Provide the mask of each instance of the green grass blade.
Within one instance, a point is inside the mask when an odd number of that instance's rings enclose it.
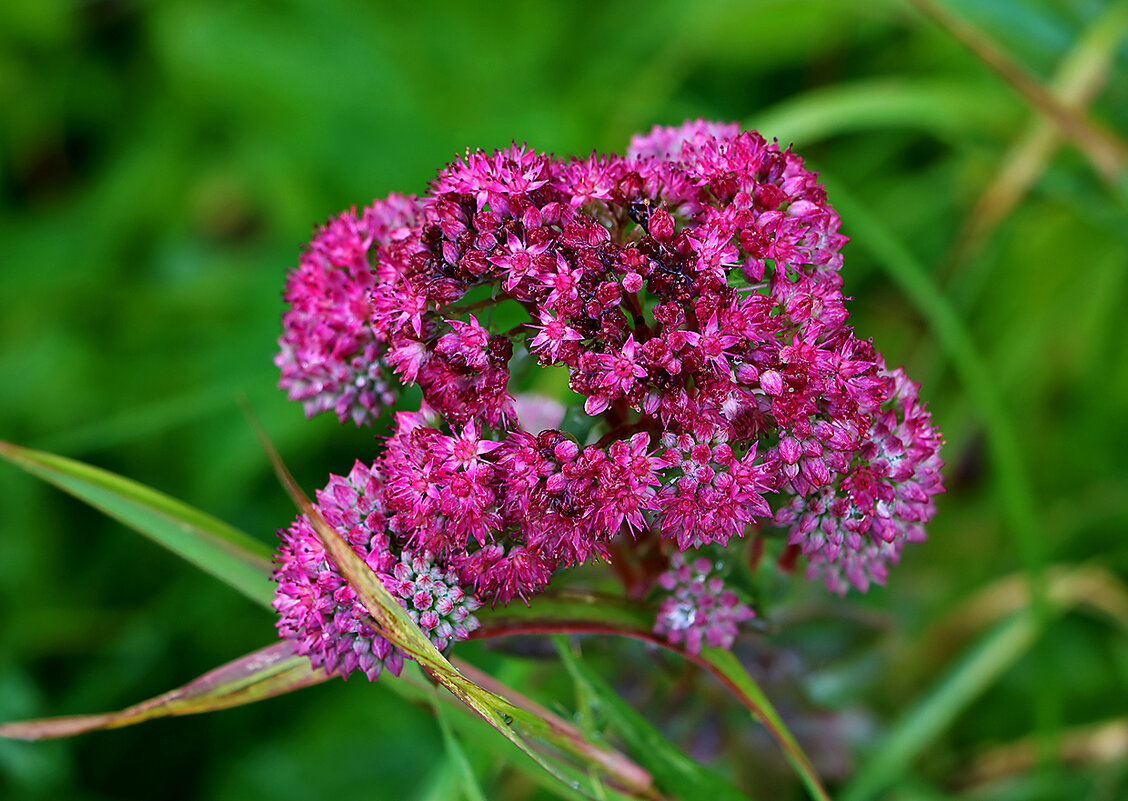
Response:
[[[1031,613],[1024,613],[1000,623],[984,636],[917,705],[911,709],[895,724],[875,747],[872,758],[863,766],[839,795],[838,801],[866,801],[875,797],[900,777],[915,757],[1034,643],[1039,630],[1036,619]]]
[[[999,394],[996,381],[966,326],[951,302],[935,284],[924,267],[890,231],[842,186],[822,175],[822,180],[859,246],[867,249],[920,312],[953,365],[969,399],[982,417],[988,449],[994,468],[994,479],[1003,514],[1031,588],[1033,618],[1040,631],[1047,627],[1053,613],[1047,589],[1046,551],[1039,519],[1039,508],[1010,412]],[[1058,695],[1052,690],[1035,694],[1034,705],[1036,722],[1047,753],[1059,727],[1060,715]],[[1055,687],[1050,669],[1044,661],[1040,668],[1044,687]]]
[[[750,125],[770,138],[776,136],[782,143],[811,144],[839,134],[883,128],[904,128],[923,129],[932,134],[947,134],[954,137],[994,128],[1004,128],[1015,109],[999,101],[1000,93],[971,86],[966,83],[897,78],[880,78],[835,85],[805,93],[758,113]]]
[[[458,797],[459,777],[460,771],[448,754],[446,761],[439,765],[437,770],[432,771],[429,784],[422,789],[419,795],[415,797],[415,801],[450,801]]]
[[[416,663],[407,662],[399,679],[382,682],[400,696],[421,705],[432,704],[437,701],[451,714],[447,719],[448,724],[466,740],[473,741],[482,748],[490,750],[498,761],[506,762],[548,792],[569,801],[590,801],[592,794],[580,789],[586,777],[578,768],[563,762],[556,765],[557,771],[570,774],[568,783],[561,782],[558,777],[545,771],[543,767],[521,750],[516,748],[508,739],[496,737],[487,722],[479,715],[449,693],[436,693],[434,683]],[[624,795],[613,791],[612,799],[637,798],[637,795]]]
[[[766,695],[731,651],[714,648],[705,648],[701,654],[703,661],[712,667],[716,675],[734,692],[740,696],[755,718],[763,724],[781,745],[787,758],[795,769],[811,797],[823,801],[830,801],[830,797],[821,782],[812,764]]]
[[[706,649],[700,654],[691,654],[652,633],[654,610],[638,602],[576,592],[543,595],[526,610],[517,608],[484,617],[481,635],[496,636],[516,633],[531,634],[570,633],[605,633],[642,639],[673,651],[713,674],[732,691],[778,742],[812,797],[827,800],[828,796],[809,760],[766,696],[736,658],[729,652],[718,649]]]
[[[312,668],[307,657],[293,655],[291,642],[283,641],[259,650],[224,665],[181,687],[118,712],[102,714],[41,719],[0,725],[0,737],[28,740],[68,737],[92,731],[119,728],[158,718],[202,713],[240,706],[290,692],[325,681],[329,677],[321,670]]]
[[[65,451],[73,454],[113,448],[164,433],[171,428],[199,420],[228,409],[233,405],[233,399],[241,390],[241,385],[234,386],[205,387],[143,405],[126,408],[97,422],[58,432],[35,443],[36,447],[48,451]]]
[[[232,587],[250,599],[268,608],[273,597],[271,550],[265,545],[225,523],[166,495],[131,480],[90,465],[60,456],[0,442],[0,456],[26,471],[50,483],[139,532]]]
[[[718,775],[690,758],[656,729],[649,721],[616,693],[597,672],[573,654],[566,638],[554,637],[557,651],[578,689],[592,698],[599,712],[626,743],[629,749],[654,776],[659,787],[681,799],[709,798],[713,801],[749,801],[749,797],[738,791]]]
[[[437,696],[432,698],[432,705],[441,733],[450,763],[457,771],[461,778],[462,795],[469,801],[487,801],[463,748],[454,734],[448,721],[442,704]]]

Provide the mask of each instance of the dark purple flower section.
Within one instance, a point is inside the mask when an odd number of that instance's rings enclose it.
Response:
[[[890,401],[883,412],[875,415],[850,463],[826,465],[817,461],[823,455],[801,443],[783,445],[790,479],[784,490],[795,494],[791,502],[778,511],[775,523],[789,527],[791,545],[799,545],[809,558],[811,576],[823,575],[830,590],[844,595],[850,585],[864,592],[872,581],[884,585],[890,563],[898,562],[904,543],[925,540],[924,524],[935,514],[934,495],[943,491],[941,479],[940,436],[918,397],[918,387],[898,369],[887,378]],[[806,473],[835,475],[835,482],[811,482]]]

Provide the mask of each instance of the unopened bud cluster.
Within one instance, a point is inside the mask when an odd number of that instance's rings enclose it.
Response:
[[[682,644],[691,653],[698,654],[703,645],[729,649],[737,637],[739,625],[755,616],[753,610],[739,599],[736,593],[726,588],[718,564],[705,557],[698,557],[689,563],[683,553],[676,553],[672,556],[669,569],[658,577],[658,584],[666,594],[659,607],[654,631],[675,644]]]

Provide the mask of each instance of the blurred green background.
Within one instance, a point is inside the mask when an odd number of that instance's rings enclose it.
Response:
[[[283,279],[316,222],[391,191],[420,192],[438,167],[464,149],[523,141],[562,155],[623,149],[632,133],[694,117],[742,121],[788,143],[825,175],[849,236],[844,274],[856,328],[918,380],[946,437],[947,486],[927,544],[910,547],[887,587],[841,602],[796,577],[781,599],[775,631],[743,646],[742,654],[784,712],[832,789],[852,799],[1128,799],[1128,211],[1125,182],[1102,174],[1001,79],[932,20],[893,0],[411,3],[223,0],[5,0],[0,14],[0,438],[89,461],[152,485],[269,540],[293,515],[234,399],[248,397],[302,484],[312,490],[378,448],[370,432],[304,416],[273,387]],[[239,596],[119,525],[5,464],[0,471],[0,720],[115,709],[165,690],[273,639],[272,620]],[[381,687],[352,680],[246,708],[44,744],[0,742],[0,799],[439,799],[449,766],[434,719]],[[951,0],[947,5],[1068,102],[1124,138],[1128,130],[1128,7],[1098,0]],[[711,682],[660,660],[651,675],[616,673],[613,666],[653,661],[639,646],[591,641],[584,650],[672,738],[760,799],[802,797],[775,748]],[[474,645],[459,652],[564,712],[574,701],[555,659],[507,658]],[[1021,577],[1042,574],[1057,605],[1029,648],[996,626],[1025,602]],[[528,775],[500,765],[490,742],[465,745],[490,799],[532,797]]]

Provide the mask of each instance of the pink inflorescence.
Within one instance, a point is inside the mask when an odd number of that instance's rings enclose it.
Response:
[[[669,569],[658,577],[658,584],[666,594],[659,607],[654,631],[675,644],[683,644],[690,653],[698,654],[703,645],[730,649],[737,636],[739,625],[755,616],[753,610],[741,601],[735,592],[727,589],[716,564],[706,557],[700,557],[689,563],[682,553],[674,553]]]
[[[288,391],[289,399],[301,401],[308,415],[333,410],[342,422],[351,418],[357,425],[373,422],[397,397],[385,360],[386,342],[370,322],[369,294],[380,279],[372,264],[379,261],[381,251],[398,238],[411,235],[415,221],[416,199],[394,195],[375,203],[357,216],[355,209],[332,219],[317,232],[298,268],[290,274],[284,298],[291,306],[283,318],[284,332],[275,362],[282,372],[280,386]]]
[[[391,528],[381,500],[381,479],[378,469],[357,462],[347,477],[332,476],[326,488],[317,494],[317,507],[326,521],[341,533],[439,650],[454,641],[466,639],[480,624],[473,614],[480,606],[478,599],[460,585],[455,575],[436,564],[430,553],[402,547],[403,537]],[[273,606],[280,616],[278,627],[281,636],[294,640],[298,654],[308,655],[314,665],[345,677],[358,668],[374,681],[384,667],[399,676],[405,654],[369,626],[369,615],[348,583],[332,563],[304,515],[281,533],[282,543],[274,576],[277,586]]]
[[[391,197],[359,212],[345,212],[320,229],[288,284],[281,352],[282,386],[311,413],[333,409],[341,420],[372,423],[406,385],[418,385],[424,401],[418,411],[399,412],[382,456],[374,467],[374,502],[397,547],[428,558],[487,604],[528,598],[543,589],[557,569],[609,556],[616,535],[660,538],[668,550],[724,546],[759,524],[782,526],[833,592],[882,582],[905,542],[920,540],[940,484],[939,435],[911,382],[850,328],[842,290],[839,218],[800,157],[734,125],[697,121],[635,137],[627,153],[558,160],[517,144],[494,153],[468,152],[441,170],[422,197]],[[510,376],[530,365],[563,368],[590,424],[567,429],[526,430],[518,420]],[[305,623],[289,623],[287,636],[312,636]],[[298,550],[283,553],[282,574]]]

